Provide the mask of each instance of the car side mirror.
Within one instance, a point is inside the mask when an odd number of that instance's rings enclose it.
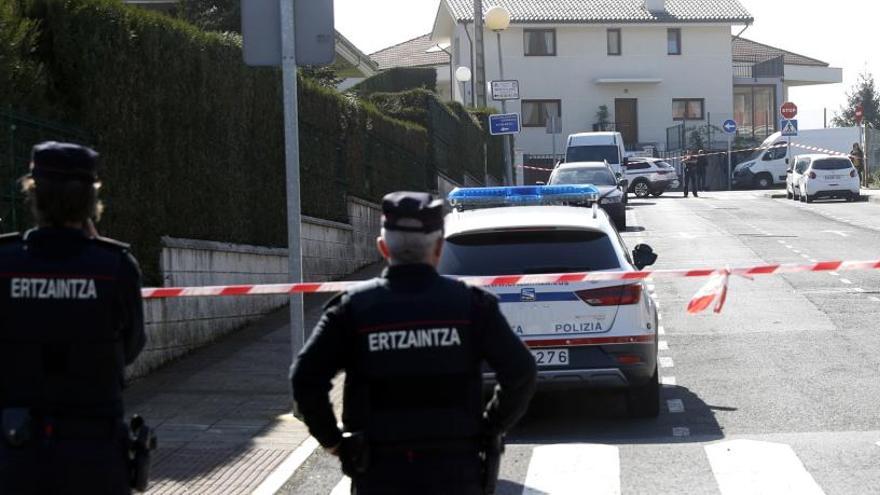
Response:
[[[791,174],[793,172],[792,168],[788,168],[786,171],[787,174]]]
[[[629,158],[628,157],[624,157],[622,161],[622,165],[625,167],[628,166],[629,162]]]
[[[621,188],[624,189],[628,188],[629,182],[629,180],[627,179],[619,179],[618,183]]]
[[[650,246],[646,244],[638,244],[632,252],[635,267],[640,270],[655,263],[658,257]]]

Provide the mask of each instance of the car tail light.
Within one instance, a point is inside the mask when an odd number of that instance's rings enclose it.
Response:
[[[811,171],[809,174],[809,178],[812,179],[816,179],[816,175],[815,172]]]
[[[592,306],[607,306],[630,305],[636,304],[640,301],[642,289],[640,285],[635,284],[628,285],[608,287],[597,289],[592,289],[577,291],[575,293],[582,301]]]
[[[637,355],[616,355],[615,358],[619,364],[624,365],[631,365],[643,363],[641,357]]]
[[[855,176],[856,178],[856,170],[854,169],[852,169],[850,173],[850,177],[854,178]]]

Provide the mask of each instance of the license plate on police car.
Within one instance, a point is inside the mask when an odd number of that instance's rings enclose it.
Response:
[[[532,349],[531,352],[536,362],[539,367],[546,366],[565,366],[569,365],[569,350],[564,348],[559,349]]]

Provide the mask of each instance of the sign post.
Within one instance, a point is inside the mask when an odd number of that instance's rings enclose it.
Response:
[[[728,191],[732,190],[733,173],[732,170],[732,141],[737,129],[737,124],[733,119],[728,119],[723,123],[722,127],[727,136],[728,148],[727,152],[728,170]]]
[[[557,116],[551,115],[547,117],[546,128],[546,133],[551,135],[552,141],[552,146],[553,160],[555,161],[557,158],[556,135],[561,133],[561,119]]]
[[[781,107],[780,112],[783,118],[781,127],[783,136],[788,137],[787,144],[786,165],[790,165],[791,152],[790,154],[791,142],[791,137],[799,135],[798,134],[797,120],[794,120],[798,113],[798,107],[791,101],[783,103]]]

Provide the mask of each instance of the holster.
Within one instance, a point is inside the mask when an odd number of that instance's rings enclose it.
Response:
[[[20,448],[24,446],[32,439],[33,427],[32,417],[29,409],[25,408],[8,408],[2,410],[2,433],[4,441],[9,447],[16,448]]]
[[[146,491],[148,485],[151,463],[151,452],[157,448],[157,439],[154,430],[146,424],[143,418],[138,415],[134,415],[130,421],[129,430],[129,455],[130,487],[141,492]]]
[[[339,456],[341,461],[343,473],[352,478],[366,473],[369,468],[370,462],[370,449],[367,437],[364,432],[344,432],[339,451]]]
[[[485,437],[481,454],[482,466],[482,486],[484,495],[494,495],[496,489],[500,468],[502,455],[504,451],[504,441],[503,434]]]

